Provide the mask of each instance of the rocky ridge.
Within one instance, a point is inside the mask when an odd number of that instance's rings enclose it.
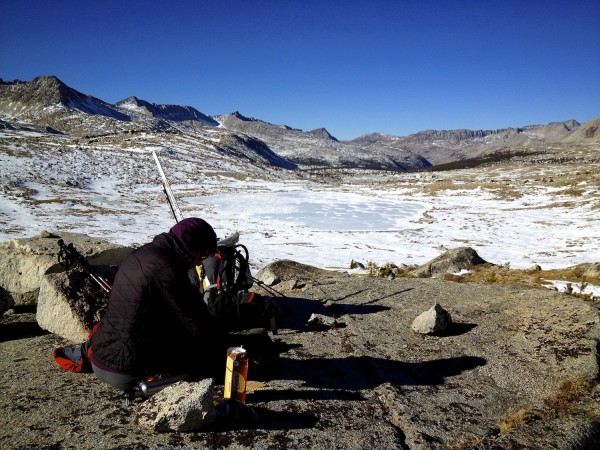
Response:
[[[430,165],[422,156],[400,149],[395,149],[391,152],[386,149],[374,148],[367,149],[360,145],[350,142],[340,142],[323,129],[306,132],[279,125],[275,125],[259,120],[245,117],[237,112],[224,116],[220,116],[216,118],[225,128],[255,136],[269,145],[275,152],[302,167],[349,167],[367,169],[381,169],[404,170],[428,167]]]
[[[212,126],[216,126],[219,124],[214,119],[189,106],[169,105],[164,105],[152,103],[134,97],[130,97],[115,104],[116,107],[136,112],[153,117],[158,118],[175,121],[195,121]]]
[[[376,134],[372,134],[359,137],[355,141],[363,142],[370,147],[385,145],[393,149],[398,148],[407,149],[424,157],[434,166],[489,155],[504,149],[559,143],[565,140],[581,142],[583,139],[572,138],[578,128],[583,126],[574,120],[569,120],[564,122],[557,122],[546,125],[527,126],[522,128],[513,128],[493,130],[428,130],[404,137]],[[588,138],[587,142],[595,142]],[[588,128],[587,122],[583,128]]]

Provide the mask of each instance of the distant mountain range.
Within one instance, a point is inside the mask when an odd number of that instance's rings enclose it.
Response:
[[[335,167],[403,170],[418,169],[482,156],[505,148],[564,142],[600,142],[600,118],[582,124],[572,120],[547,124],[495,130],[428,130],[404,137],[376,133],[365,135],[350,141],[339,141],[323,128],[305,132],[285,125],[277,125],[244,116],[238,112],[212,117],[189,106],[155,104],[132,96],[113,105],[71,88],[54,76],[40,76],[29,82],[0,80],[0,129],[31,130],[80,136],[126,135],[133,133],[173,133],[189,135],[190,139],[196,139],[199,145],[210,145],[226,153],[238,155],[250,160],[288,168]]]

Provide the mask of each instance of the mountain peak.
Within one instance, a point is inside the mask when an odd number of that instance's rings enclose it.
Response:
[[[242,115],[239,111],[236,111],[232,113],[229,115],[243,121],[254,121],[254,119],[246,117],[247,116]]]
[[[55,86],[68,88],[66,87],[68,86],[57,77],[53,75],[49,75],[47,76],[39,76],[34,78],[31,83],[34,84],[40,85]]]
[[[138,105],[138,106],[143,102],[135,96],[131,96],[117,103],[118,106],[126,104]]]
[[[338,141],[335,137],[330,134],[326,129],[322,127],[323,128],[319,128],[309,131],[309,134],[313,135],[320,138],[334,140],[334,141]]]
[[[54,75],[36,77],[30,82],[20,82],[4,83],[8,87],[2,91],[1,100],[9,102],[14,111],[21,115],[37,115],[46,108],[62,108],[79,111],[91,115],[101,115],[114,118],[128,122],[129,117],[117,111],[110,105],[103,101],[72,89]]]
[[[29,89],[24,92],[26,99],[29,100],[28,93],[43,104],[43,106],[52,106],[58,104],[65,106],[67,106],[70,99],[76,91],[73,90],[55,76],[51,75],[52,76],[39,76],[35,78],[29,83],[24,83],[24,85],[28,85]]]

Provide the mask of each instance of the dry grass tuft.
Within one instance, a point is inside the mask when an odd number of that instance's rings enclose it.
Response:
[[[510,414],[505,420],[501,422],[499,426],[501,434],[506,434],[511,430],[515,428],[531,422],[531,421],[545,417],[542,412],[534,410],[530,405],[529,407],[519,409],[519,410],[514,413]]]
[[[367,275],[371,277],[387,278],[391,278],[407,276],[412,268],[406,267],[402,268],[395,265],[391,263],[387,263],[381,266],[379,266],[373,262],[369,262],[366,267],[368,271]]]
[[[571,415],[577,412],[579,408],[578,403],[583,399],[590,396],[593,389],[598,383],[597,381],[583,380],[565,380],[561,386],[560,390],[553,396],[544,400],[545,405],[558,415]]]
[[[529,269],[525,270],[519,269],[512,269],[502,266],[482,265],[471,268],[471,272],[467,274],[461,275],[445,274],[444,280],[459,282],[477,282],[495,284],[528,286],[529,287],[540,287],[548,284],[549,280],[561,280],[576,283],[581,283],[600,284],[600,276],[585,277],[580,269],[576,268],[572,268],[551,270],[543,270]]]
[[[213,171],[206,171],[204,175],[207,177],[216,178],[228,178],[233,179],[239,181],[246,181],[249,177],[249,175],[244,173],[236,172]]]
[[[544,419],[551,417],[561,417],[579,414],[583,414],[592,418],[596,417],[594,412],[594,408],[589,408],[589,401],[594,401],[592,395],[599,383],[597,380],[565,380],[560,387],[557,393],[550,397],[544,399],[544,408],[535,410],[533,406],[524,407],[511,414],[499,424],[500,433],[505,434],[517,427],[525,425],[535,420]]]
[[[479,283],[509,285],[532,287],[544,287],[550,284],[552,280],[559,280],[574,283],[580,283],[583,287],[587,284],[600,284],[600,276],[584,276],[582,268],[577,266],[563,269],[543,270],[537,266],[527,269],[511,269],[507,266],[498,266],[491,264],[486,264],[471,267],[469,273],[459,275],[455,274],[447,274],[443,275],[443,280],[461,283]],[[408,266],[399,267],[391,263],[380,266],[370,261],[366,267],[368,276],[384,278],[409,277],[413,276],[411,273],[414,267]],[[574,286],[568,294],[590,301],[590,296],[580,293]],[[353,261],[350,268],[356,268],[357,263]]]

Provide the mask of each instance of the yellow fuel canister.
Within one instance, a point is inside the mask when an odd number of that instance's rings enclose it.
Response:
[[[245,403],[246,397],[246,386],[248,370],[248,358],[246,350],[242,347],[232,347],[227,350],[227,354],[224,389],[224,398],[230,398]]]

